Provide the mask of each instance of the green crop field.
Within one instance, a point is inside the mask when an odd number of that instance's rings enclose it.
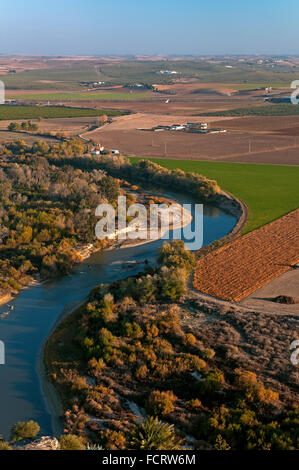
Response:
[[[83,117],[87,117],[100,116],[105,114],[109,116],[116,116],[126,114],[122,112],[117,110],[102,110],[83,108],[52,106],[43,107],[37,106],[12,106],[0,105],[0,120],[7,120],[49,118],[60,118]]]
[[[226,88],[236,89],[242,91],[253,90],[261,88],[262,89],[270,86],[273,88],[285,88],[289,86],[289,84],[283,83],[275,83],[271,81],[271,83],[269,86],[269,82],[248,83],[240,83],[230,84],[226,85]]]
[[[7,97],[10,98],[26,100],[43,101],[94,101],[123,100],[127,101],[129,100],[148,99],[152,97],[150,94],[144,93],[137,93],[107,92],[90,93],[88,92],[71,92],[69,93],[38,93],[20,94],[16,95],[7,93]]]
[[[152,161],[170,169],[180,168],[185,171],[199,173],[211,179],[215,179],[223,189],[238,197],[246,203],[249,209],[249,220],[244,231],[244,233],[255,229],[278,218],[299,207],[299,166],[261,165],[234,163],[190,161],[182,160],[152,159]],[[133,162],[141,159],[132,158]]]
[[[127,83],[143,82],[148,84],[161,83],[171,83],[173,77],[161,74],[159,70],[176,70],[181,78],[196,79],[200,83],[211,83],[236,84],[239,89],[256,88],[263,86],[278,86],[277,84],[288,86],[298,75],[299,67],[288,67],[275,65],[275,70],[271,66],[248,63],[240,63],[232,62],[232,69],[225,66],[231,62],[219,61],[214,63],[193,58],[182,60],[166,60],[158,61],[129,59],[116,63],[104,63],[100,60],[96,61],[83,60],[76,64],[69,61],[55,61],[46,59],[42,68],[22,71],[12,74],[1,75],[7,90],[74,90],[81,91],[80,82],[84,81],[91,82],[100,80],[105,81],[106,85],[114,84],[123,85]]]
[[[79,81],[98,81],[99,77],[93,65],[88,63],[80,65],[64,66],[48,68],[44,68],[33,70],[27,70],[13,74],[2,75],[1,79],[5,84],[6,90],[21,89],[31,90],[46,89],[70,89],[79,89]]]
[[[238,108],[230,110],[210,112],[203,112],[197,115],[214,116],[221,116],[225,117],[234,116],[295,116],[299,115],[299,106],[286,103],[278,104],[263,106],[248,108]]]
[[[168,83],[171,79],[171,77],[159,74],[159,71],[164,69],[175,70],[184,78],[195,78],[200,82],[236,84],[241,88],[253,88],[263,86],[268,86],[279,83],[288,86],[298,73],[298,68],[275,66],[275,70],[265,65],[254,65],[251,63],[234,63],[232,68],[225,68],[226,63],[213,63],[206,61],[199,61],[195,59],[188,60],[138,61],[131,60],[116,64],[101,64],[98,69],[101,79],[117,84],[134,82],[139,81],[151,84],[158,83]]]

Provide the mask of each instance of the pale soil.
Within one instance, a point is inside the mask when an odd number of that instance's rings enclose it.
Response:
[[[242,306],[262,312],[282,315],[299,315],[299,268],[295,269],[291,269],[254,292],[240,302]],[[280,295],[284,295],[293,297],[298,300],[298,303],[293,305],[288,305],[276,303],[270,300]]]
[[[163,131],[159,132],[138,130],[139,129],[149,129],[159,124],[164,125],[177,123],[196,122],[208,122],[212,126],[228,129],[235,118],[222,118],[200,117],[172,115],[161,115],[138,113],[133,115],[119,117],[115,119],[113,123],[91,132],[83,134],[87,137],[109,149],[117,149],[124,154],[134,156],[196,160],[229,161],[255,163],[286,164],[299,165],[299,140],[295,136],[281,135],[271,133],[230,131],[224,134],[194,134],[176,131]]]
[[[103,109],[125,109],[133,112],[180,115],[189,115],[218,110],[223,110],[246,107],[259,106],[265,106],[265,104],[258,99],[250,97],[241,97],[236,95],[231,97],[215,93],[200,95],[202,94],[175,95],[171,95],[159,93],[150,93],[148,99],[108,101],[110,100],[82,101],[59,101],[56,103],[81,107],[91,107],[91,103],[94,108]]]
[[[3,130],[0,130],[0,143],[3,142],[13,142],[19,140],[24,140],[26,143],[31,144],[39,140],[43,140],[53,144],[53,143],[57,142],[57,140],[53,138],[45,137],[37,135],[27,133],[15,132],[11,132]]]
[[[11,294],[7,294],[1,295],[0,293],[0,306],[3,305],[7,304],[12,298],[12,295]]]
[[[243,117],[236,117],[227,122],[227,120],[223,120],[223,124],[226,124],[227,128],[231,130],[237,130],[245,132],[250,132],[254,131],[259,132],[265,132],[270,133],[284,130],[285,132],[289,132],[290,129],[298,128],[299,124],[299,116],[251,116],[247,117],[245,116]],[[222,125],[221,121],[217,124]]]
[[[181,124],[185,124],[188,122],[217,122],[217,120],[221,120],[223,123],[223,118],[207,117],[182,116],[178,115],[159,114],[159,115],[148,113],[141,113],[137,112],[139,113],[124,116],[120,116],[113,118],[113,122],[100,131],[99,133],[110,131],[119,130],[134,130],[142,128],[145,129],[150,129],[153,127],[160,125]],[[225,121],[234,119],[229,117],[225,119]]]

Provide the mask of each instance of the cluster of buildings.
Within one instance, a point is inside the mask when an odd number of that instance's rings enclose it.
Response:
[[[106,83],[103,81],[91,82],[87,82],[83,81],[85,82],[80,82],[80,85],[85,86],[92,87],[96,87],[104,85]]]
[[[223,133],[227,132],[226,129],[214,128],[208,128],[208,124],[204,122],[195,123],[191,122],[184,124],[161,125],[155,127],[149,130],[151,130],[156,132],[163,131],[182,131],[192,133],[198,133],[202,134],[213,133]]]
[[[91,154],[92,155],[102,155],[110,153],[107,150],[106,152],[105,147],[98,144],[92,149]],[[115,149],[114,149],[110,152],[113,155],[118,155],[120,154],[119,150]]]
[[[178,72],[174,70],[160,70],[159,72],[160,74],[171,75],[178,74]]]
[[[143,89],[147,88],[145,84],[141,83],[135,83],[133,84],[128,84],[124,85],[124,88]]]

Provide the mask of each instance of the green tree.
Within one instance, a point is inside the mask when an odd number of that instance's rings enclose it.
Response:
[[[15,122],[11,122],[8,126],[8,131],[15,132],[19,131],[21,130],[21,126],[20,124]]]
[[[12,430],[11,431],[12,440],[14,441],[18,441],[24,439],[34,439],[37,435],[40,430],[40,426],[35,421],[31,420],[30,421],[24,422],[19,422],[13,426]]]

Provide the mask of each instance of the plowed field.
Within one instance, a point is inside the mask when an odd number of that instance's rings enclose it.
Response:
[[[254,231],[210,253],[199,260],[195,272],[194,287],[203,293],[231,301],[238,301],[289,269],[291,265],[299,262],[299,208],[289,214]]]

